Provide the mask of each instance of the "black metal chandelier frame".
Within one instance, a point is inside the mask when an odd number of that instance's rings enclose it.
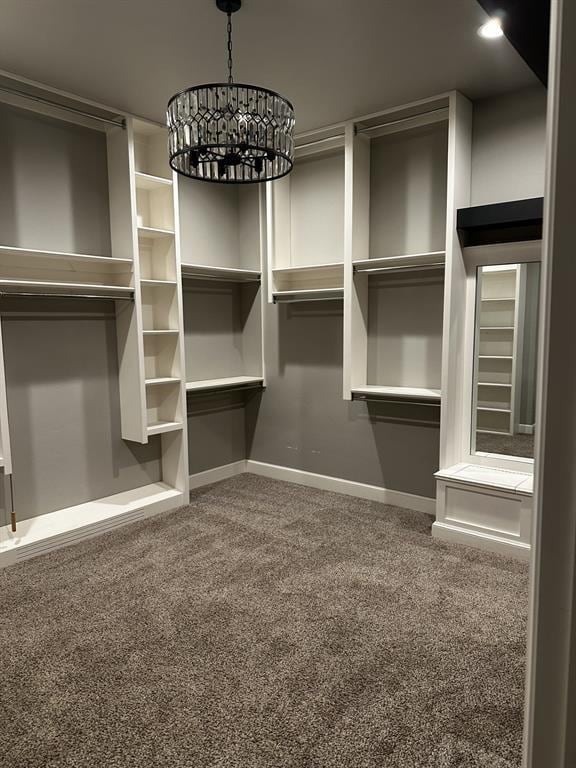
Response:
[[[293,142],[294,109],[289,101],[273,90],[249,84],[233,82],[232,73],[232,52],[231,15],[241,7],[241,0],[216,0],[217,7],[228,15],[228,82],[208,83],[187,88],[175,94],[168,103],[167,116],[170,133],[169,143],[170,165],[177,173],[210,183],[242,184],[259,183],[283,177],[292,170],[294,149]]]

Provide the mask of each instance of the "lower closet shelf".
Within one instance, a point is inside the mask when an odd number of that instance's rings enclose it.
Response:
[[[110,530],[127,523],[169,510],[184,500],[182,492],[163,482],[156,482],[141,487],[18,522],[16,533],[11,532],[10,527],[6,526],[0,529],[0,565],[7,565],[36,556]]]
[[[172,421],[156,421],[148,424],[147,428],[147,432],[148,436],[152,436],[158,434],[181,430],[183,426],[182,422]]]
[[[187,382],[186,389],[188,393],[227,389],[238,388],[258,387],[263,386],[263,377],[240,376],[234,377],[225,377],[214,379],[202,380],[191,382]]]
[[[432,403],[439,403],[441,398],[441,391],[438,389],[411,387],[385,386],[375,385],[365,385],[358,387],[352,387],[352,394],[368,399],[372,398],[377,399],[387,399],[413,401],[426,401]]]

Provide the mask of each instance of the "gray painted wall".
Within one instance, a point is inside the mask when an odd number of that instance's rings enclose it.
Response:
[[[24,519],[161,480],[159,437],[145,446],[121,440],[117,356],[114,307],[112,302],[11,298],[0,301],[7,382],[7,394],[13,462],[14,500],[18,519]]]
[[[343,319],[342,302],[306,303],[293,305],[269,306],[266,315],[266,351],[268,386],[261,398],[251,398],[246,407],[247,423],[248,455],[251,459],[292,467],[432,497],[434,492],[433,472],[437,470],[439,446],[438,409],[424,406],[386,406],[342,401],[342,341]],[[428,423],[414,423],[422,419]]]
[[[544,190],[545,137],[546,125],[546,90],[539,86],[515,93],[476,102],[474,108],[472,165],[472,205],[477,205],[543,196]]]
[[[103,133],[0,104],[0,244],[31,248],[101,255],[111,255],[108,195],[106,138]]]

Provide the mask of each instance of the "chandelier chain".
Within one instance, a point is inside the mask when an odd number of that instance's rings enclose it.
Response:
[[[228,40],[227,44],[228,52],[228,83],[231,84],[233,83],[232,67],[233,66],[232,53],[232,27],[231,14],[230,9],[227,14],[228,19],[227,26],[227,36]]]

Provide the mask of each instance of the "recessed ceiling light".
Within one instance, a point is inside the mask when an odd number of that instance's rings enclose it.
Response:
[[[478,33],[481,37],[488,39],[495,39],[503,36],[504,33],[502,27],[501,21],[497,18],[491,19],[479,28]]]

